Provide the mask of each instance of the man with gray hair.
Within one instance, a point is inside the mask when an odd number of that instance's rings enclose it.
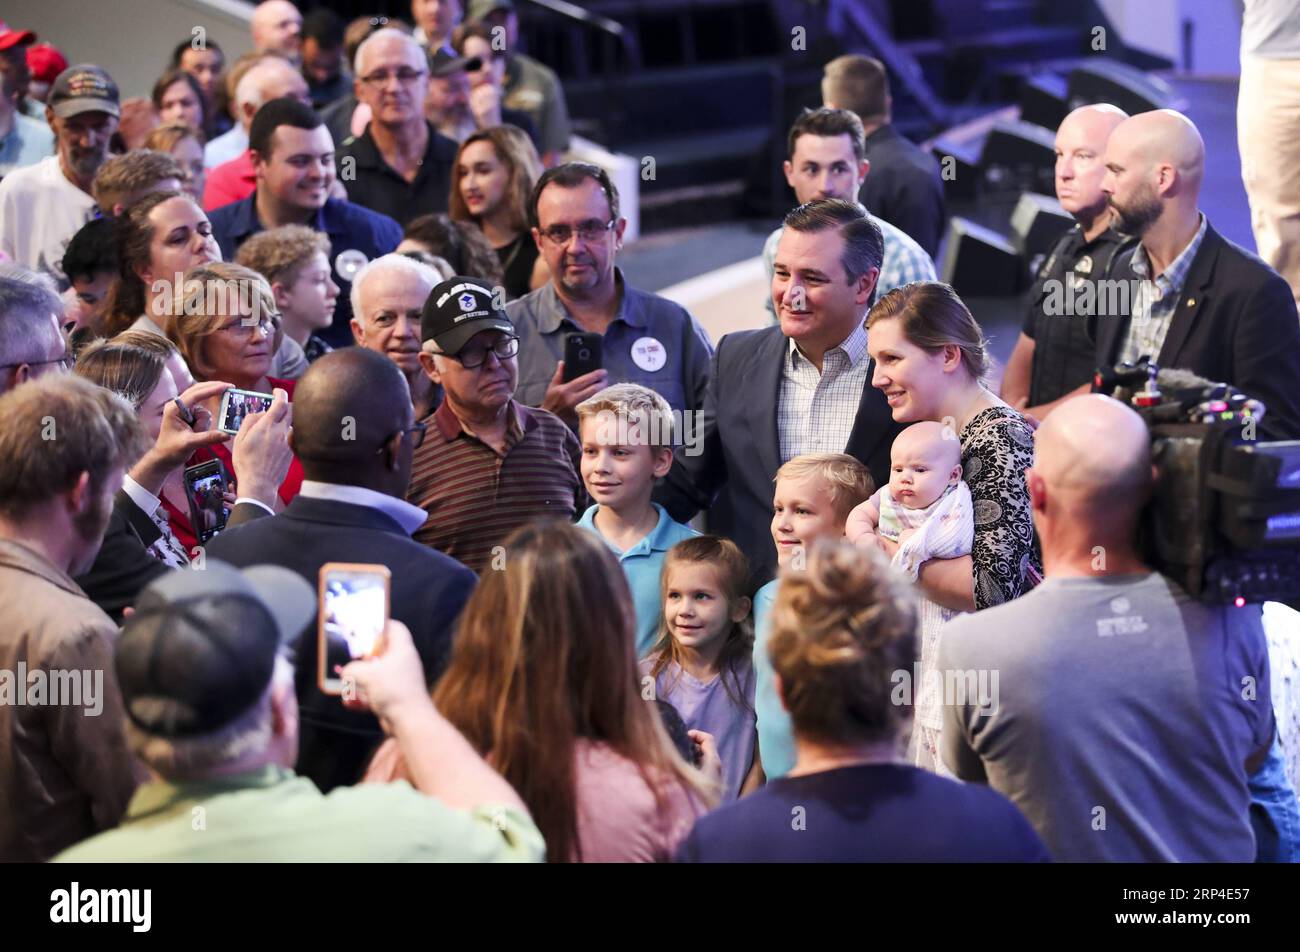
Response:
[[[432,290],[443,279],[430,267],[403,254],[391,253],[369,262],[357,274],[351,288],[352,321],[351,328],[356,345],[382,354],[395,364],[408,383],[417,421],[426,418],[441,402],[441,388],[426,375],[420,364],[422,310]]]
[[[0,862],[42,862],[73,843],[116,824],[138,782],[125,743],[121,702],[110,660],[117,626],[72,580],[93,563],[112,514],[114,498],[127,467],[146,450],[147,438],[133,408],[122,397],[68,374],[52,374],[0,395],[0,604],[5,605],[5,623],[0,629],[0,669],[8,682],[0,708]]]
[[[0,274],[0,395],[27,381],[41,376],[53,370],[66,370],[70,364],[69,348],[61,330],[63,306],[59,297],[38,274],[11,267],[18,273]]]
[[[302,49],[302,32],[303,16],[291,0],[265,0],[254,8],[250,22],[251,39],[256,50],[274,52],[284,57],[296,66],[301,63]]]
[[[210,171],[205,186],[204,206],[207,211],[219,206],[209,203],[209,190],[213,188],[213,176],[217,167],[236,159],[246,158],[249,131],[255,113],[265,102],[285,96],[291,96],[309,104],[309,92],[306,81],[296,69],[284,58],[276,55],[268,55],[247,70],[234,90],[239,123],[227,132],[209,142],[205,147],[204,164]],[[229,170],[221,176],[222,181],[240,170]]]
[[[457,154],[457,143],[438,132],[425,117],[424,108],[429,82],[430,63],[421,47],[410,35],[387,27],[376,32],[362,42],[356,54],[354,83],[357,99],[370,109],[371,120],[361,135],[344,140],[336,155],[341,177],[347,177],[349,200],[395,219],[404,225],[418,215],[447,210],[452,168]]]
[[[384,631],[382,656],[349,666],[349,681],[388,724],[412,767],[415,790],[405,782],[344,787],[325,794],[292,770],[298,746],[299,719],[287,646],[314,615],[316,603],[311,585],[288,569],[261,564],[241,571],[214,559],[203,572],[174,572],[146,588],[116,647],[115,666],[128,716],[127,735],[131,749],[157,777],[138,790],[120,827],[60,854],[58,861],[266,861],[477,862],[542,861],[545,846],[520,797],[433,707],[407,627],[391,620]]]

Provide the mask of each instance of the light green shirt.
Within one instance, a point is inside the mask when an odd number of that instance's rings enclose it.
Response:
[[[279,766],[268,765],[246,774],[199,782],[147,783],[138,789],[119,828],[94,836],[56,856],[55,862],[332,862],[541,862],[546,854],[542,837],[530,819],[516,809],[484,805],[469,812],[450,809],[402,781],[337,788],[325,796],[309,780]]]

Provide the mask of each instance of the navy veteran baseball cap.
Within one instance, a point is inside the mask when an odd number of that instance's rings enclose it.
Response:
[[[451,355],[457,354],[474,335],[486,330],[498,330],[510,335],[516,336],[515,327],[497,301],[492,288],[482,279],[460,276],[455,276],[441,283],[434,288],[424,304],[421,322],[421,341],[433,340],[441,352]]]
[[[141,729],[156,736],[179,738],[214,733],[244,714],[263,697],[271,681],[277,658],[304,630],[316,613],[316,598],[311,586],[298,574],[279,566],[261,565],[242,570],[209,558],[202,569],[187,568],[169,571],[144,589],[122,630],[115,652],[115,666],[128,717]]]
[[[59,74],[50,88],[47,103],[57,118],[66,119],[86,112],[101,111],[120,118],[120,99],[118,87],[106,70],[93,64],[83,64],[70,67]]]

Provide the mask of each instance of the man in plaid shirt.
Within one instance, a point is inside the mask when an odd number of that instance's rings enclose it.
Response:
[[[803,112],[791,127],[788,138],[788,157],[783,166],[787,182],[794,189],[799,205],[815,200],[837,198],[855,202],[868,170],[862,121],[848,109],[822,108]],[[893,288],[917,281],[938,280],[933,261],[921,246],[903,231],[879,217],[871,216],[881,230],[884,240],[884,257],[875,293],[876,300]],[[768,237],[763,250],[763,260],[770,280],[774,270],[774,259],[782,228],[778,228]],[[771,322],[777,322],[770,295],[766,305]]]

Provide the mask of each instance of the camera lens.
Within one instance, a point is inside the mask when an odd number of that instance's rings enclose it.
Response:
[[[579,360],[586,361],[590,359],[590,351],[587,349],[583,349],[578,352]]]

